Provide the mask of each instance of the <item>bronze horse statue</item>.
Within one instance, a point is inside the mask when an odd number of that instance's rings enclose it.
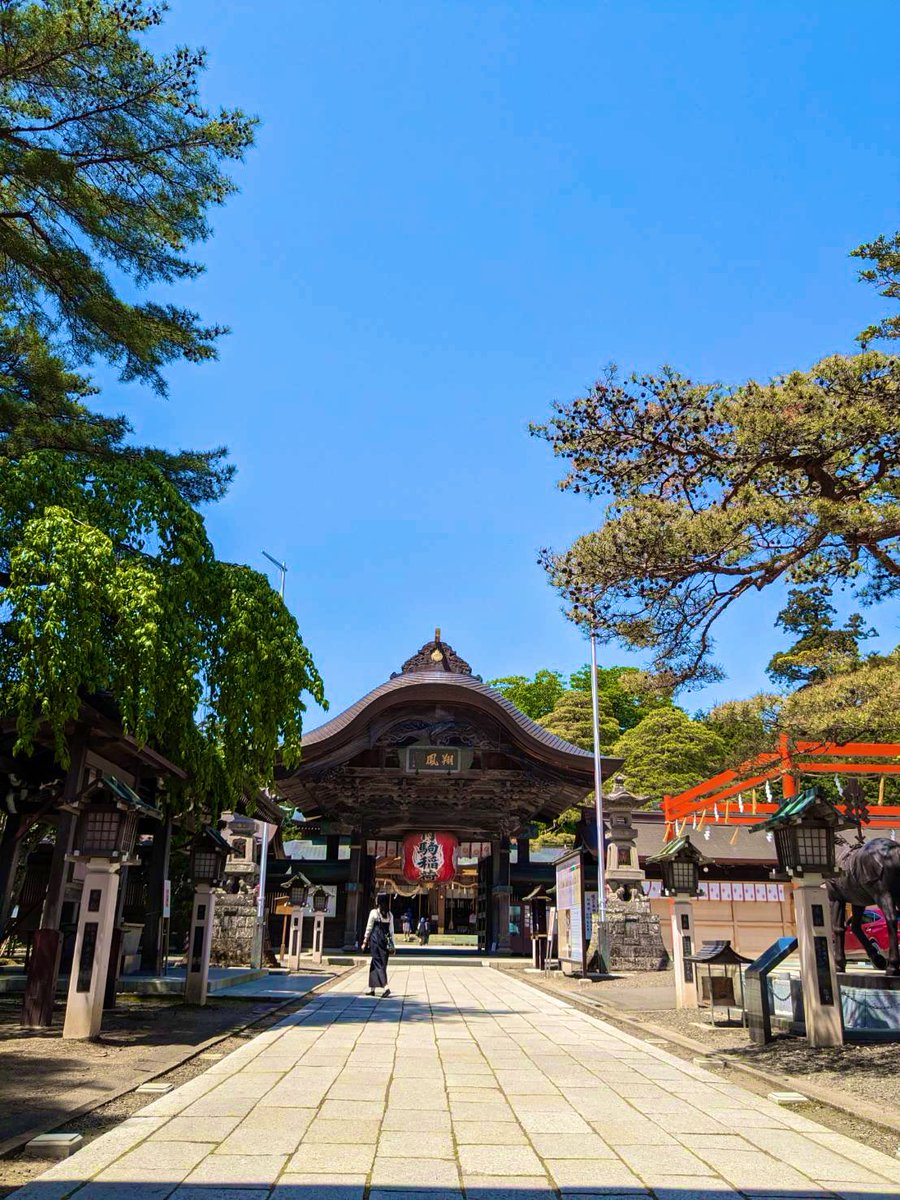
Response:
[[[885,969],[888,975],[900,975],[900,953],[898,949],[897,917],[900,912],[900,844],[886,838],[875,838],[869,841],[852,844],[837,838],[837,862],[843,873],[827,881],[826,887],[831,909],[834,932],[836,965],[840,972],[846,969],[845,935],[846,929],[846,904],[851,904],[850,927],[876,969]],[[886,920],[888,935],[888,962],[866,936],[862,920],[865,909],[870,904],[880,908]]]

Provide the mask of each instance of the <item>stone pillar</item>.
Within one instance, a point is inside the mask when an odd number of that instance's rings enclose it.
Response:
[[[818,877],[793,880],[793,897],[803,991],[803,998],[807,1040],[812,1047],[828,1047],[844,1044],[842,1016],[833,949],[833,936],[827,896]]]
[[[361,832],[355,830],[351,837],[349,869],[349,877],[346,889],[346,901],[344,943],[345,949],[354,949],[360,941],[360,923],[365,905],[363,890],[365,871],[364,857],[366,852],[365,838]]]
[[[208,978],[212,937],[213,920],[215,909],[215,893],[210,883],[197,883],[195,890],[188,947],[188,957],[184,996],[186,1004],[205,1005],[207,1000]]]
[[[136,864],[132,867],[124,866],[120,868],[119,876],[118,897],[111,939],[107,977],[104,993],[104,1009],[114,1009],[116,1005],[116,997],[121,964],[123,937],[122,922],[129,869],[140,869]]]
[[[290,919],[290,925],[288,939],[288,950],[286,964],[289,971],[299,971],[300,957],[302,950],[304,915],[304,909],[298,906],[293,908]]]
[[[491,898],[494,951],[499,954],[511,954],[509,926],[511,890],[510,882],[509,839],[504,837],[492,843],[492,863]]]
[[[314,915],[312,946],[312,961],[317,964],[321,964],[323,955],[324,943],[325,913],[316,912]]]
[[[162,974],[167,950],[164,923],[164,896],[169,873],[169,865],[172,831],[172,819],[164,819],[157,827],[154,833],[153,842],[148,871],[148,904],[141,941],[141,969],[157,975]]]
[[[676,990],[676,1007],[680,1009],[687,1008],[697,1008],[697,993],[695,964],[686,961],[686,957],[694,953],[694,936],[692,900],[679,898],[672,901],[672,934],[673,956]]]
[[[119,864],[103,859],[89,859],[83,888],[74,956],[67,1001],[63,1037],[73,1039],[95,1039],[100,1032],[104,1000],[117,910],[119,887]]]
[[[0,845],[0,940],[1,942],[12,905],[15,880],[21,853],[22,839],[19,835],[22,821],[21,814],[17,812],[7,812]]]

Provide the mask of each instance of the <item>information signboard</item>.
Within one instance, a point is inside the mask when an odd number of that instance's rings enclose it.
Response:
[[[568,973],[584,969],[586,944],[585,936],[584,875],[581,851],[573,851],[556,860],[556,897],[558,944],[558,957],[564,971],[568,968]]]

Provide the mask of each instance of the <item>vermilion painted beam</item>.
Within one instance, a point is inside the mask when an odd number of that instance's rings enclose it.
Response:
[[[862,774],[881,775],[900,774],[900,763],[820,763],[801,763],[798,768],[799,773],[832,774]]]
[[[766,772],[733,784],[711,796],[705,797],[692,804],[689,799],[685,800],[686,792],[671,798],[665,814],[668,819],[682,819],[693,814],[693,812],[707,811],[717,802],[722,801],[765,782],[779,777],[781,769],[779,765]]]
[[[874,743],[854,742],[839,744],[831,742],[799,741],[795,747],[796,751],[803,754],[812,753],[820,755],[890,757],[900,757],[900,743]]]

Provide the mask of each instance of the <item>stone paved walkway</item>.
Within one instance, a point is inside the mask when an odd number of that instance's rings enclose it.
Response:
[[[900,1197],[900,1163],[617,1030],[499,972],[478,967],[397,965],[391,980],[395,995],[387,1000],[363,997],[363,973],[355,972],[298,1012],[16,1193],[18,1200],[113,1200],[219,1200],[451,1200],[534,1200],[572,1196],[721,1200],[725,1197]]]

